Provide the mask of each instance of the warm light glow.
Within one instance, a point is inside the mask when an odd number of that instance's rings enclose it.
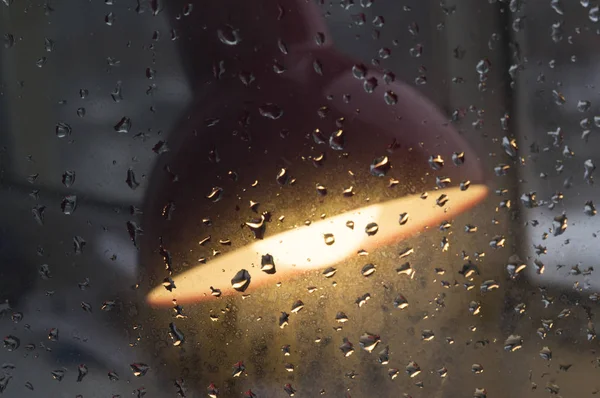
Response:
[[[354,255],[361,249],[369,250],[400,241],[423,231],[425,227],[431,226],[453,217],[467,210],[483,200],[489,190],[483,185],[473,185],[466,191],[462,191],[458,188],[441,189],[429,198],[423,199],[418,195],[408,196],[358,209],[266,238],[215,259],[174,277],[176,287],[171,293],[161,285],[152,290],[147,299],[150,304],[163,306],[172,304],[174,298],[178,303],[195,302],[212,298],[211,287],[220,289],[223,295],[240,294],[232,286],[231,279],[242,269],[247,269],[251,277],[248,292],[267,282],[275,283],[303,271],[321,269],[340,263],[344,259]],[[271,275],[261,271],[261,257],[267,253],[273,257],[276,274]],[[369,236],[365,230],[370,223],[376,223],[379,228],[375,235]],[[444,193],[449,200],[443,207],[436,205],[436,199]],[[410,213],[410,218],[404,224],[400,223],[403,213]],[[336,240],[331,245],[326,241],[331,233]],[[348,227],[347,221],[353,221],[353,228]]]

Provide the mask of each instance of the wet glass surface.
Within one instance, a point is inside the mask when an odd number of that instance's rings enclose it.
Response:
[[[595,1],[464,0],[433,2],[370,0],[282,0],[181,2],[164,0],[36,1],[3,0],[0,4],[0,284],[0,334],[3,338],[0,395],[11,397],[285,397],[467,397],[592,396],[599,392],[596,328],[600,285],[595,272],[597,247],[595,167],[600,113],[596,79],[599,8]]]

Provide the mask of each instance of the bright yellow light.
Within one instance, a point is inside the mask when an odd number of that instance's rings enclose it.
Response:
[[[369,250],[389,244],[401,241],[445,220],[453,217],[471,208],[484,199],[489,190],[483,185],[472,185],[468,190],[462,191],[458,188],[441,189],[429,198],[423,199],[417,194],[361,208],[314,223],[309,226],[303,226],[255,242],[231,253],[218,257],[206,264],[199,265],[188,271],[174,277],[177,288],[170,292],[161,285],[152,290],[146,300],[152,305],[162,306],[171,305],[174,298],[179,303],[196,302],[212,298],[210,286],[220,289],[223,295],[238,293],[232,286],[231,279],[242,269],[250,270],[251,279],[248,291],[267,282],[276,282],[303,271],[320,269],[339,263],[346,258],[354,255],[361,249]],[[270,275],[260,270],[261,256],[269,253],[274,259],[276,275]],[[365,230],[370,223],[376,223],[379,227],[376,234],[369,236]],[[443,207],[438,206],[435,199],[444,193],[449,200]],[[353,228],[348,227],[347,221],[353,221]],[[404,213],[410,214],[410,219],[405,220]],[[330,235],[336,239],[331,243]]]

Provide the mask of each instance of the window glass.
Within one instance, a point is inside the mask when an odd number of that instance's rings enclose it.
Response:
[[[35,1],[3,0],[0,4],[0,231],[0,334],[3,338],[0,394],[12,397],[174,397],[373,397],[460,397],[590,396],[597,393],[596,310],[600,289],[596,273],[596,144],[600,118],[595,68],[600,12],[596,1],[445,0],[438,2],[372,0],[186,1],[172,0]]]

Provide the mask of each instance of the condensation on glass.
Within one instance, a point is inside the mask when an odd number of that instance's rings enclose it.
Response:
[[[0,4],[0,204],[0,334],[3,338],[0,395],[11,397],[144,397],[315,397],[460,397],[591,396],[599,392],[596,329],[600,285],[594,271],[597,248],[595,168],[600,124],[596,55],[600,32],[598,4],[592,1],[461,0],[434,2],[371,0],[193,1],[129,0],[28,2],[4,0]]]

